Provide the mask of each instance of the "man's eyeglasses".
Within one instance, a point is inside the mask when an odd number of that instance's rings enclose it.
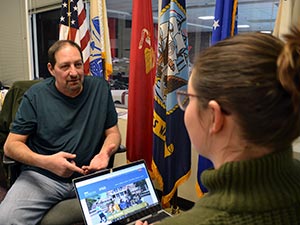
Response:
[[[178,104],[181,110],[185,111],[189,103],[189,97],[200,97],[194,94],[191,94],[184,91],[176,91],[177,99]]]

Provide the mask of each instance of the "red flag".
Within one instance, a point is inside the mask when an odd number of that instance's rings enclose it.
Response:
[[[154,34],[154,28],[152,12],[152,4],[151,0],[133,0],[132,17],[132,26],[130,52],[129,92],[128,107],[127,134],[127,140],[126,144],[127,150],[127,161],[133,161],[144,158],[149,169],[151,168],[152,154],[153,103],[153,89],[155,74],[155,59]]]
[[[60,22],[59,37],[60,40],[72,40],[76,42],[81,48],[83,55],[84,66],[84,70],[85,74],[89,74],[89,65],[90,47],[89,42],[90,38],[88,26],[88,19],[87,21],[84,5],[82,0],[63,0],[62,3]]]

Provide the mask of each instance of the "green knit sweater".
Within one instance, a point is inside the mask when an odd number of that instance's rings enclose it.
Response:
[[[236,162],[226,163],[217,170],[208,170],[204,172],[201,177],[203,183],[210,192],[202,197],[191,210],[182,213],[174,218],[167,219],[161,222],[160,225],[172,225],[176,224],[185,225],[194,225],[211,224],[216,225],[221,224],[225,225],[228,224],[232,225],[236,224],[267,225],[296,225],[300,224],[300,162],[292,158],[292,150],[282,151],[283,152],[274,153],[258,159]]]

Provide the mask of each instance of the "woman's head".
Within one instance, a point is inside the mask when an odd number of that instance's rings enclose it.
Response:
[[[226,40],[218,42],[217,44],[205,50],[195,61],[190,84],[198,97],[199,107],[206,109],[210,100],[214,100],[219,104],[224,115],[228,114],[234,115],[243,139],[250,143],[273,150],[280,149],[290,146],[293,140],[299,136],[300,132],[300,114],[299,110],[300,104],[300,31],[294,28],[291,35],[286,36],[286,44],[275,37],[271,35],[259,33],[251,33],[238,35]]]

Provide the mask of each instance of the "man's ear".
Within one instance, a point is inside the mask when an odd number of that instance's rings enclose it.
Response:
[[[54,75],[53,71],[54,69],[50,63],[48,61],[47,66],[48,70],[53,77]]]
[[[210,133],[215,133],[219,132],[222,128],[224,123],[224,116],[221,110],[221,108],[219,104],[215,100],[211,100],[210,102],[209,100],[208,106],[212,114],[211,113],[212,119],[212,124],[210,128]]]

